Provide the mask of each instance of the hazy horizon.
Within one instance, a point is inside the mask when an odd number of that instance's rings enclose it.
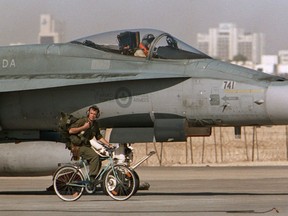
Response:
[[[288,49],[287,27],[288,21],[288,1],[284,0],[176,0],[105,0],[51,0],[47,1],[41,0],[0,0],[1,5],[0,10],[0,27],[2,31],[0,38],[0,45],[6,45],[19,42],[26,43],[37,43],[38,36],[40,25],[40,14],[51,14],[53,18],[63,24],[64,37],[64,41],[68,41],[85,36],[112,30],[138,28],[150,28],[163,30],[168,32],[193,46],[196,46],[196,37],[197,33],[208,33],[208,29],[218,27],[219,23],[228,22],[235,23],[238,28],[243,28],[246,32],[265,33],[266,45],[265,54],[276,54],[279,49]]]

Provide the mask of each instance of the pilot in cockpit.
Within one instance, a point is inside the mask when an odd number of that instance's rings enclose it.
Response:
[[[138,48],[134,54],[134,56],[139,57],[147,57],[149,52],[149,49],[151,44],[155,38],[153,34],[147,34],[143,36],[142,41],[143,42],[139,43],[139,47]]]
[[[168,47],[176,49],[178,49],[177,41],[173,38],[171,36],[167,36],[166,39],[166,40]]]

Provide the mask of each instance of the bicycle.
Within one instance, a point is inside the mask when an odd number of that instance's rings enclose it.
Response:
[[[108,164],[104,167],[101,170],[95,179],[95,184],[91,185],[89,176],[88,171],[87,162],[81,159],[78,163],[70,164],[66,164],[62,166],[56,171],[54,175],[53,182],[54,189],[56,193],[59,198],[65,201],[76,201],[83,195],[84,189],[89,193],[94,193],[97,185],[101,184],[104,193],[108,194],[111,198],[115,200],[122,201],[129,199],[132,195],[136,193],[137,187],[137,183],[139,186],[139,178],[135,177],[135,172],[128,167],[123,165],[115,164],[113,158],[113,153],[116,149],[107,149],[109,156],[103,159],[108,159]]]

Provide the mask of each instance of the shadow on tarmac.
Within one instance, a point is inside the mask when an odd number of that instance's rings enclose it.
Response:
[[[240,192],[152,192],[146,191],[148,192],[136,192],[138,193],[133,196],[248,196],[256,196],[275,195],[275,196],[284,195],[282,196],[288,195],[288,193],[260,193]],[[0,195],[55,195],[57,194],[53,191],[2,191],[1,193],[0,191]],[[96,192],[96,194],[83,194],[86,196],[101,195],[105,195],[101,192]]]

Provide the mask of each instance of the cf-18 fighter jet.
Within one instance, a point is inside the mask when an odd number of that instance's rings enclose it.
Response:
[[[99,123],[102,128],[112,128],[110,142],[120,143],[184,141],[190,136],[209,136],[213,127],[233,126],[237,135],[241,132],[241,126],[281,125],[288,124],[288,81],[281,77],[270,75],[217,60],[208,56],[167,33],[149,29],[135,29],[104,33],[84,38],[67,43],[43,45],[28,45],[0,47],[0,106],[0,175],[46,175],[53,172],[57,163],[70,160],[69,152],[60,141],[57,128],[60,112],[71,113],[77,116],[84,116],[89,106],[97,104],[101,111]]]

